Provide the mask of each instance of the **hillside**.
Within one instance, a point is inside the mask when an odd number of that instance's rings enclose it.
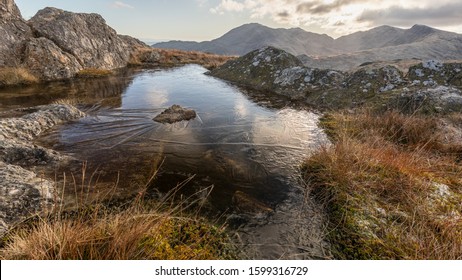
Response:
[[[367,31],[358,32],[335,39],[328,36],[305,31],[299,28],[293,29],[274,29],[258,24],[247,24],[230,31],[218,39],[201,43],[193,42],[172,41],[153,45],[158,48],[193,50],[222,54],[242,55],[265,46],[271,46],[279,48],[299,57],[306,66],[324,69],[332,69],[346,71],[367,62],[386,61],[391,61],[399,59],[409,59],[426,60],[431,59],[444,60],[460,60],[462,56],[462,50],[459,46],[462,42],[462,35],[444,31],[421,25],[415,25],[409,29],[402,29],[389,26],[380,26]]]

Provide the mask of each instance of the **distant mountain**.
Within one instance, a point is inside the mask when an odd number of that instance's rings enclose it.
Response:
[[[241,26],[230,31],[221,37],[211,41],[199,42],[193,42],[173,41],[156,44],[152,46],[158,48],[194,50],[221,54],[242,55],[265,46],[271,46],[282,49],[299,57],[308,66],[328,69],[347,70],[367,62],[415,59],[462,60],[462,34],[448,32],[421,25],[415,25],[409,29],[402,29],[389,26],[380,26],[367,31],[358,32],[335,39],[324,34],[322,35],[305,31],[299,28],[289,29],[275,29],[254,23]]]
[[[424,60],[435,59],[444,61],[455,60],[462,60],[462,35],[456,33],[448,32],[421,25],[415,25],[409,29],[402,29],[385,26],[375,28],[365,32],[358,32],[347,36],[341,37],[335,40],[336,48],[343,51],[339,55],[316,57],[307,54],[303,54],[298,56],[303,63],[312,67],[327,69],[348,70],[368,62],[406,60]]]
[[[306,31],[300,28],[286,29],[274,29],[255,23],[250,23],[233,29],[221,37],[211,41],[200,42],[182,41],[173,41],[154,44],[153,47],[158,48],[193,50],[229,55],[244,55],[251,51],[267,46],[271,46],[279,48],[296,55],[304,54],[319,55],[329,55],[339,53],[331,47],[334,39],[326,35],[322,35]]]

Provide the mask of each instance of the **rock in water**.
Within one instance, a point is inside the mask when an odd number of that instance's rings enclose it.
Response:
[[[174,105],[164,111],[160,114],[156,116],[153,120],[160,123],[167,123],[171,124],[177,122],[184,121],[188,121],[195,118],[197,113],[193,110],[189,109],[185,109],[178,105]]]
[[[250,215],[268,215],[274,212],[269,206],[258,200],[245,193],[237,190],[233,196],[232,201],[234,206],[240,213]]]

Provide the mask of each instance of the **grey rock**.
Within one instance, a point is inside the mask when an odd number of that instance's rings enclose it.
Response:
[[[69,158],[51,150],[35,145],[31,141],[41,133],[60,123],[83,117],[84,113],[70,105],[47,105],[27,109],[30,113],[18,118],[8,118],[0,119],[0,235],[4,233],[12,224],[41,211],[54,200],[54,184],[46,179],[40,178],[33,172],[24,169],[23,167],[33,167],[39,165],[51,165]]]
[[[445,114],[462,111],[462,91],[454,87],[440,86],[425,88],[414,91],[401,93],[396,99],[396,106],[402,110],[409,112],[413,112],[418,110],[430,113],[441,113]]]
[[[45,179],[39,177],[34,173],[17,166],[6,164],[0,161],[0,236],[4,234],[7,229],[15,223],[23,219],[31,216],[43,210],[45,206],[50,204],[53,200],[55,191],[53,183]]]
[[[25,46],[24,59],[22,64],[25,68],[29,69],[31,73],[43,80],[54,80],[72,78],[78,72],[84,68],[74,56],[64,51],[50,40],[42,37],[40,38],[32,38],[26,41]]]
[[[107,25],[105,21],[100,15],[96,14],[73,13],[54,8],[46,8],[41,10],[33,17],[28,22],[37,36],[47,38],[56,44],[59,48],[75,57],[82,67],[87,68],[115,69],[125,67],[129,59],[130,51],[126,43],[117,35],[116,31]]]
[[[174,105],[164,111],[160,114],[156,116],[153,120],[160,123],[167,123],[171,124],[177,122],[184,121],[188,121],[195,118],[197,113],[193,110],[187,109],[185,109],[178,105]]]
[[[21,58],[20,60],[22,45],[24,40],[32,35],[30,28],[22,18],[18,9],[13,0],[0,0],[0,66],[14,67],[20,64]]]
[[[0,0],[0,20],[4,20],[19,19],[21,18],[21,14],[20,11],[13,0]]]
[[[47,105],[35,107],[36,112],[31,113],[19,118],[0,119],[0,139],[16,139],[22,141],[30,141],[44,131],[58,124],[83,117],[85,114],[73,106],[69,105],[53,104],[55,105]]]

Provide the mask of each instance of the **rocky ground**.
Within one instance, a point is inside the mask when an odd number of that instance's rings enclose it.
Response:
[[[0,235],[15,223],[34,214],[39,212],[51,202],[57,200],[54,188],[54,183],[40,176],[34,172],[34,167],[41,165],[51,167],[70,158],[62,155],[55,151],[35,145],[31,142],[40,134],[58,124],[83,117],[85,114],[71,105],[49,105],[19,110],[25,114],[21,117],[8,118],[0,119]]]
[[[459,112],[462,108],[462,93],[460,89],[462,81],[462,63],[444,63],[432,60],[411,66],[408,70],[406,75],[397,67],[390,65],[365,65],[352,72],[343,72],[332,70],[323,70],[306,67],[294,56],[284,51],[270,47],[266,47],[229,62],[209,72],[209,74],[250,88],[286,96],[318,108],[332,109],[345,108],[353,108],[366,103],[378,107],[398,107],[409,110],[421,109],[430,112]]]

